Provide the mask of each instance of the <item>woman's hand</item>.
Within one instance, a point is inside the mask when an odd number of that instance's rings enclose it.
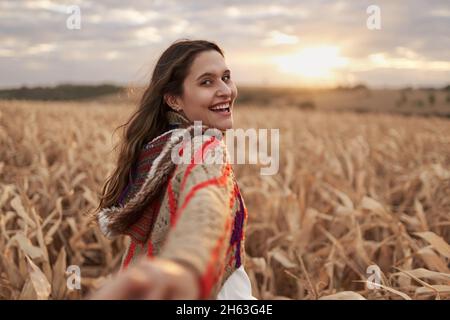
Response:
[[[193,269],[180,263],[165,259],[156,258],[152,259],[144,258],[116,276],[97,291],[90,295],[89,299],[98,300],[142,299],[154,300],[155,299],[164,299],[185,300],[198,299],[200,292],[198,276]]]

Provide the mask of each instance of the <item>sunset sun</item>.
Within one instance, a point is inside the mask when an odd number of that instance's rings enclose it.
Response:
[[[335,46],[319,46],[317,47],[311,47],[303,48],[296,52],[291,54],[273,57],[272,61],[279,69],[282,72],[297,76],[311,82],[324,81],[335,81],[335,71],[348,65],[348,59],[341,56],[339,48]]]

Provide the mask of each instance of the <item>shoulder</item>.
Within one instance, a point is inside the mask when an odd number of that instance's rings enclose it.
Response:
[[[212,169],[215,167],[218,169],[229,164],[230,162],[228,151],[221,131],[214,129],[209,129],[201,134],[189,135],[184,135],[184,138],[180,141],[174,154],[174,159],[179,166],[200,166]]]
[[[176,166],[175,175],[175,179],[179,181],[186,180],[196,183],[213,179],[234,180],[232,170],[226,145],[221,131],[216,129],[210,129],[201,134],[195,135],[186,134],[179,142],[176,148],[173,149],[172,156],[172,161],[174,161]]]
[[[175,128],[164,132],[147,142],[144,146],[143,149],[146,150],[156,147],[160,146],[164,146],[170,140],[172,136],[178,129]]]

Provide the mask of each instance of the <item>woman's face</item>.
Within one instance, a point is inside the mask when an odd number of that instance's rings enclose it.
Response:
[[[224,131],[233,127],[233,116],[232,114],[235,99],[237,96],[237,90],[236,86],[232,80],[230,71],[226,64],[223,56],[218,52],[214,50],[210,50],[199,53],[194,60],[187,76],[184,81],[184,91],[183,96],[177,98],[177,106],[182,109],[189,120],[194,121],[202,121],[202,124]]]

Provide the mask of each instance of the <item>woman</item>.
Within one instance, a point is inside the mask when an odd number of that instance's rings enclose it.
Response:
[[[122,273],[91,297],[95,299],[143,298],[148,299],[255,299],[251,293],[251,285],[244,268],[245,257],[244,234],[247,218],[247,211],[231,167],[222,134],[233,125],[233,109],[237,91],[225,62],[223,52],[215,43],[201,40],[179,40],[166,49],[157,62],[149,85],[143,95],[138,109],[128,122],[121,148],[116,169],[104,185],[97,213],[97,217],[102,231],[110,238],[124,233],[130,237],[130,242],[122,261]],[[201,135],[195,135],[193,121],[201,121]],[[191,160],[187,162],[173,161],[176,157]],[[188,135],[190,144],[183,141]]]

